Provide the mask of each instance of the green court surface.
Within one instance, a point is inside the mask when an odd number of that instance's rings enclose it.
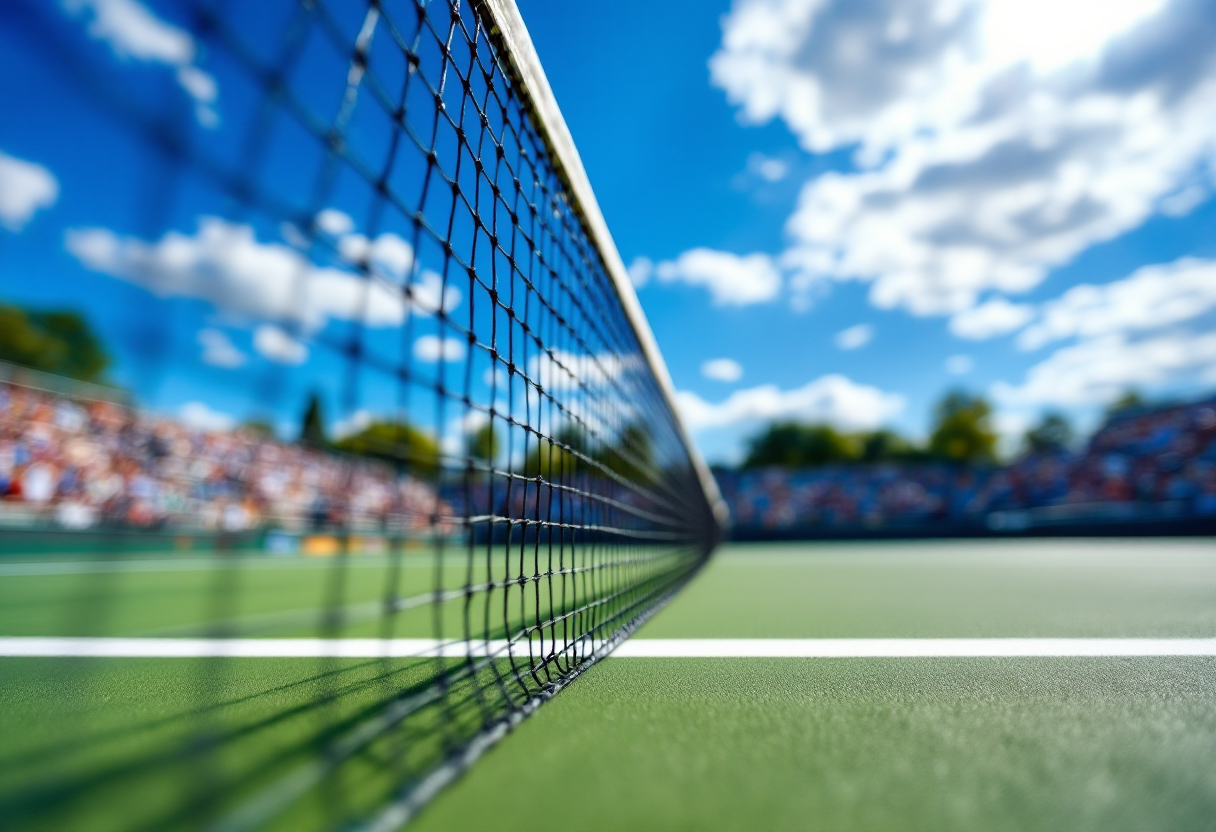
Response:
[[[1216,829],[1216,658],[728,659],[610,659],[594,668],[504,741],[421,815],[417,830],[528,830],[554,816],[583,830],[1201,830]],[[639,638],[874,637],[1209,637],[1216,633],[1216,547],[1211,540],[1073,541],[897,543],[726,547],[691,586],[639,633]]]
[[[607,659],[586,673],[493,748],[416,820],[418,830],[532,830],[551,821],[589,830],[923,829],[1216,830],[1216,657],[1173,658]],[[363,732],[383,704],[430,679],[434,667],[415,660],[256,659],[0,659],[0,821],[37,808],[41,822],[20,829],[171,829],[185,821],[175,810],[208,784],[233,793],[224,810],[248,806],[307,771],[322,743]],[[641,630],[637,638],[689,638],[1210,637],[1216,634],[1216,545],[1210,540],[1080,540],[726,546],[682,593]],[[317,610],[339,606],[350,622],[327,635],[376,635],[389,562],[372,557],[340,561],[262,558],[216,568],[217,561],[194,557],[105,564],[85,561],[0,563],[0,635],[187,635],[207,632],[206,621],[225,620],[235,634],[266,637],[318,634]],[[422,768],[443,753],[421,723],[422,742],[375,734],[320,787],[302,793],[274,828],[321,830],[374,811],[400,783],[386,759]],[[408,556],[395,580],[400,597],[430,599],[434,557]],[[426,634],[433,621],[424,606],[401,617],[394,635]],[[201,737],[225,749],[204,767],[192,751]],[[112,785],[143,796],[136,803],[115,800]],[[465,576],[454,568],[443,584],[457,586]]]

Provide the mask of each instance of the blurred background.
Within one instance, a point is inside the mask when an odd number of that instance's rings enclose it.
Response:
[[[1205,0],[988,0],[984,2],[764,0],[587,5],[521,0],[522,11],[677,386],[680,408],[728,498],[736,537],[821,535],[1210,530],[1216,516],[1216,124],[1216,11]],[[315,141],[282,121],[256,126],[263,88],[232,57],[197,43],[179,9],[127,0],[66,0],[36,19],[17,14],[2,55],[1,108],[30,117],[0,119],[0,414],[0,522],[10,527],[200,526],[234,530],[341,525],[340,513],[382,518],[396,499],[398,523],[435,523],[455,498],[423,480],[447,457],[470,453],[524,467],[525,442],[484,418],[444,416],[427,388],[458,384],[467,343],[448,323],[469,301],[441,269],[442,250],[414,250],[398,218],[367,214],[374,194],[343,172],[326,181]],[[324,97],[341,102],[341,56],[308,42],[290,65]],[[341,268],[354,260],[413,285],[412,305],[373,293],[363,314],[360,284]],[[274,181],[286,208],[279,223],[228,208],[234,190]],[[352,381],[348,368],[376,356],[412,362],[410,389]],[[366,490],[350,505],[329,492],[344,478],[320,463],[319,448],[360,457]],[[385,131],[357,108],[347,127],[352,148],[380,151]],[[373,464],[388,445],[407,448],[414,476],[403,486]],[[485,402],[496,379],[487,359],[466,388]],[[250,478],[222,473],[257,458],[266,470]],[[223,181],[223,164],[256,171],[248,182]],[[279,8],[265,8],[265,26],[282,28]],[[301,270],[314,290],[292,291]]]

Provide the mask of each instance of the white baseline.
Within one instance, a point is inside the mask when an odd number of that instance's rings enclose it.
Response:
[[[611,658],[880,658],[1091,657],[1216,656],[1216,638],[851,638],[825,639],[634,639],[617,646]],[[267,639],[0,637],[0,657],[252,658],[379,658],[495,656],[538,657],[562,650],[566,645],[538,639],[511,644],[501,641],[467,643],[426,639]]]

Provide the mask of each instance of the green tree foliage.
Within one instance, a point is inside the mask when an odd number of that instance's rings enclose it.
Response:
[[[78,313],[69,311],[31,311],[8,305],[0,305],[0,359],[34,369],[89,382],[101,382],[111,361],[100,340],[84,317]]]
[[[466,443],[466,450],[468,455],[473,458],[492,463],[499,457],[502,447],[500,437],[492,422],[488,422],[468,435]]]
[[[992,461],[995,457],[997,437],[991,426],[991,406],[985,399],[958,390],[947,394],[935,408],[935,423],[929,439],[928,451],[935,458],[953,462],[972,463]]]
[[[1107,418],[1115,416],[1127,411],[1142,407],[1146,405],[1147,401],[1142,394],[1133,389],[1129,389],[1107,406],[1106,411]]]
[[[598,449],[594,456],[607,469],[634,483],[644,483],[654,478],[656,465],[651,437],[643,426],[633,423],[625,428],[615,440]]]
[[[1024,445],[1026,450],[1033,453],[1050,453],[1065,450],[1071,443],[1073,439],[1073,432],[1071,424],[1063,414],[1056,412],[1051,412],[1044,415],[1039,424],[1027,431],[1024,440]]]
[[[328,446],[326,434],[322,401],[319,393],[313,392],[309,397],[302,419],[299,442],[306,446],[319,449]]]
[[[923,452],[912,443],[893,431],[886,429],[882,429],[867,433],[858,435],[862,447],[861,459],[866,462],[875,463],[916,459],[923,456]]]
[[[429,479],[437,477],[440,469],[440,450],[437,441],[428,434],[410,425],[401,422],[379,421],[370,424],[358,432],[333,442],[333,449],[349,454],[377,459],[398,465],[414,476]]]
[[[795,468],[856,461],[862,457],[862,446],[856,437],[841,433],[829,425],[803,425],[792,422],[775,423],[750,440],[743,467],[750,468],[773,466]]]
[[[525,476],[541,476],[548,480],[556,480],[568,477],[582,470],[586,464],[577,454],[591,456],[579,430],[572,425],[559,430],[554,439],[530,437],[529,442],[531,449],[525,458],[524,471]]]
[[[266,439],[274,439],[276,435],[275,429],[272,423],[264,419],[255,418],[246,420],[240,424],[240,429],[250,434]]]
[[[801,468],[846,463],[880,463],[925,459],[925,451],[894,431],[885,428],[870,432],[846,433],[827,425],[806,425],[790,422],[772,424],[749,441],[748,452],[742,468],[775,467]]]

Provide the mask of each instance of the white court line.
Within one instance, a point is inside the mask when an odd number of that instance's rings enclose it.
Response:
[[[858,658],[1216,656],[1216,638],[1032,638],[888,639],[634,639],[619,646],[610,656],[617,658]],[[16,657],[251,658],[390,658],[440,656],[453,657],[498,655],[506,657],[507,642],[441,642],[431,639],[287,639],[94,638],[0,637],[0,656]],[[530,655],[527,642],[518,642],[511,648],[517,657]],[[542,648],[539,641],[533,641],[533,656],[539,656]],[[545,641],[544,652],[553,650],[552,642]]]
[[[1216,638],[1196,639],[1086,638],[850,638],[828,639],[638,639],[634,638],[619,646],[612,656],[629,658],[850,658],[987,657],[1093,657],[1116,656],[1216,656]]]

